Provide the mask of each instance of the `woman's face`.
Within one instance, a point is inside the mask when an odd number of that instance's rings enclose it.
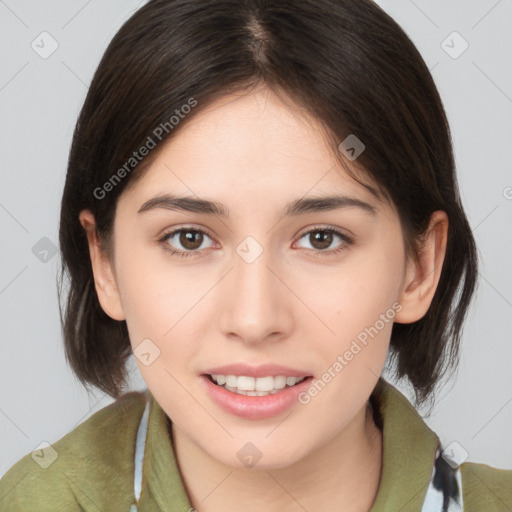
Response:
[[[229,95],[195,117],[163,149],[144,177],[120,196],[115,216],[113,269],[119,295],[119,319],[125,318],[136,360],[145,383],[177,428],[209,456],[230,466],[243,467],[245,452],[255,451],[259,467],[285,467],[310,454],[362,418],[366,402],[377,381],[386,358],[394,314],[399,311],[407,264],[400,222],[395,210],[348,176],[327,147],[317,124],[283,103],[265,88],[246,95]],[[263,365],[278,365],[285,368],[264,368],[259,376],[312,376],[318,385],[315,393],[312,378],[290,391],[283,390],[265,397],[245,396],[219,388],[204,376],[214,368],[232,364],[248,365],[245,369],[226,369],[226,373],[251,377]],[[163,196],[184,197],[194,201],[211,201],[222,205],[225,215],[189,210],[150,200]],[[309,200],[340,195],[339,206],[318,208]],[[282,386],[282,379],[262,379],[257,387]],[[256,384],[256,379],[238,379],[235,385]],[[288,204],[310,205],[287,212]]]

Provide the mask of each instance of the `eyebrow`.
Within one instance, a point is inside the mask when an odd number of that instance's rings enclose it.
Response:
[[[163,209],[175,211],[184,211],[202,214],[218,216],[222,218],[229,218],[229,209],[221,203],[214,201],[192,197],[163,194],[150,199],[143,204],[137,213],[140,214],[157,209]],[[331,211],[344,208],[358,208],[372,215],[376,216],[376,208],[368,203],[354,197],[335,195],[318,197],[304,197],[293,201],[285,205],[283,212],[284,216],[296,216],[309,213]]]

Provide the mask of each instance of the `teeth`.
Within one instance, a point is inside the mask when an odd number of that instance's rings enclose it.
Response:
[[[269,376],[256,378],[248,376],[219,375],[211,375],[212,379],[219,385],[230,391],[250,396],[264,396],[268,394],[273,394],[287,386],[292,386],[302,381],[306,377],[301,377]]]

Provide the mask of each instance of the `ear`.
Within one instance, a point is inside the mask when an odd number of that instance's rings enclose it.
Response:
[[[431,217],[429,225],[422,242],[417,259],[409,258],[406,267],[405,278],[399,302],[403,308],[395,315],[395,321],[399,323],[410,323],[418,321],[427,313],[438,285],[445,256],[448,232],[448,218],[445,211],[435,211]]]
[[[99,239],[96,230],[95,220],[93,214],[88,210],[82,210],[79,215],[79,220],[87,235],[89,250],[93,271],[95,287],[101,307],[107,315],[116,320],[120,321],[126,318],[123,309],[117,284],[114,276],[114,272],[109,258],[105,250],[101,248]]]

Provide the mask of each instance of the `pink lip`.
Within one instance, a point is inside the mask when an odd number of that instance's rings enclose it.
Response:
[[[311,373],[309,373],[283,366],[274,364],[265,364],[255,367],[242,363],[237,364],[231,364],[208,369],[203,372],[203,374],[215,375],[219,374],[223,375],[248,376],[258,378],[256,377],[274,376],[297,377],[299,378],[311,376]]]
[[[200,376],[206,391],[215,403],[224,410],[229,413],[247,419],[263,419],[278,415],[292,406],[293,404],[298,402],[298,395],[303,392],[310,386],[313,377],[306,378],[301,382],[291,387],[286,387],[274,394],[259,397],[257,396],[248,396],[229,391],[211,381],[209,376],[205,375]],[[226,367],[212,369],[214,374],[219,370],[225,371]]]

